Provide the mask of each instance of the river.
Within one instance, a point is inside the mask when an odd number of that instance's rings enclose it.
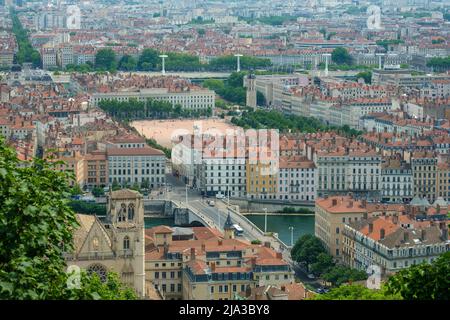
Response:
[[[287,245],[291,245],[291,232],[289,229],[290,226],[294,227],[293,236],[294,244],[297,239],[302,236],[306,234],[314,234],[314,216],[292,215],[286,214],[281,215],[267,215],[267,232],[274,232],[278,233],[278,237]],[[250,214],[245,216],[262,230],[264,230],[264,215],[252,215]]]
[[[289,229],[290,225],[294,227],[293,234],[294,238],[294,242],[303,235],[308,234],[314,234],[314,216],[308,216],[283,214],[284,215],[267,215],[267,232],[274,232],[278,233],[279,237],[285,244],[290,245],[291,239],[291,234]],[[145,220],[145,227],[150,228],[154,226],[162,225],[173,226],[174,222],[172,218],[146,217]],[[254,215],[250,214],[245,216],[262,230],[264,229],[264,215]]]

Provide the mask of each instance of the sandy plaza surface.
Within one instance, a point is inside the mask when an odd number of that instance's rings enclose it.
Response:
[[[208,132],[219,131],[225,133],[227,129],[233,129],[237,127],[227,122],[223,119],[209,119],[175,119],[153,120],[141,120],[132,122],[131,124],[136,130],[147,138],[153,138],[162,146],[170,148],[172,147],[172,139],[181,134],[194,133],[194,125],[202,132]]]

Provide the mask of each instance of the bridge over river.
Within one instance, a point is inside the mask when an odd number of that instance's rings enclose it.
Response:
[[[206,200],[198,199],[187,202],[174,200],[144,200],[145,214],[151,214],[158,213],[168,217],[173,217],[176,225],[186,225],[191,223],[197,221],[206,226],[215,228],[219,230],[223,231],[223,226],[229,212],[233,223],[239,224],[244,231],[242,238],[248,241],[259,240],[263,243],[270,243],[270,245],[276,252],[281,252],[285,261],[293,265],[290,255],[290,248],[274,234],[266,233],[259,228],[242,214],[241,215],[237,206],[229,206],[223,201],[217,201],[215,206],[209,206]]]

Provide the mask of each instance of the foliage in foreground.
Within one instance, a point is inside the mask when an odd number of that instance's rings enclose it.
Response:
[[[116,277],[110,275],[109,281],[104,286],[99,284],[95,276],[84,275],[81,280],[82,289],[68,289],[67,282],[69,276],[66,272],[66,265],[63,254],[73,249],[73,232],[78,226],[75,214],[68,204],[70,195],[70,188],[67,181],[73,178],[72,174],[55,170],[62,162],[49,163],[36,158],[29,167],[22,168],[13,149],[6,146],[0,135],[0,204],[0,269],[0,299],[91,299],[134,298],[129,291],[124,292]]]
[[[423,263],[419,265],[414,265],[402,270],[390,277],[387,285],[388,293],[400,294],[405,300],[450,300],[450,252],[446,252],[430,264],[428,263]]]
[[[386,288],[383,287],[379,290],[369,289],[363,286],[358,284],[354,284],[348,285],[347,284],[336,288],[331,289],[330,291],[324,294],[319,294],[314,296],[311,300],[401,300],[401,295],[394,295],[386,293]]]

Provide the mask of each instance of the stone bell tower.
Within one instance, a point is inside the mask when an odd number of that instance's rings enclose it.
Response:
[[[137,293],[142,297],[145,295],[145,257],[144,208],[143,197],[138,191],[126,189],[115,191],[110,191],[107,197],[107,206],[106,229],[109,233],[112,240],[111,246],[117,257],[117,265],[115,269],[120,275],[123,282],[131,287],[134,287]]]

